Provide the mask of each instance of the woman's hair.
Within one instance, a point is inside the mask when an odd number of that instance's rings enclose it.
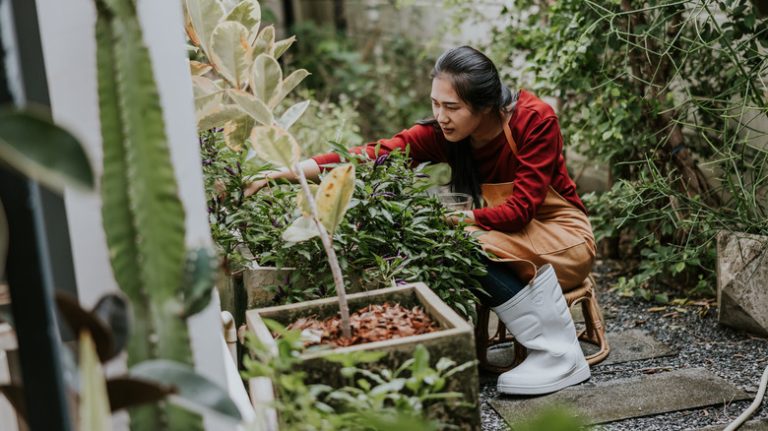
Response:
[[[448,79],[459,97],[468,104],[473,113],[477,113],[488,107],[502,118],[502,113],[509,113],[512,109],[517,97],[509,88],[501,83],[497,69],[491,60],[481,52],[469,46],[462,46],[447,50],[438,58],[431,74],[432,79],[440,77]],[[469,137],[452,145],[446,147],[447,160],[452,169],[450,185],[453,191],[471,194],[476,206],[480,206],[480,186],[472,155]],[[439,127],[435,119],[418,122],[422,124],[432,124],[439,131]]]

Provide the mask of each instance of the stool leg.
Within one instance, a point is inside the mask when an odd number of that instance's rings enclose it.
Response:
[[[491,310],[487,307],[478,304],[476,307],[477,321],[475,327],[475,333],[476,353],[480,367],[487,368],[489,365],[487,358],[487,352],[489,344],[489,334],[488,332],[489,318]]]

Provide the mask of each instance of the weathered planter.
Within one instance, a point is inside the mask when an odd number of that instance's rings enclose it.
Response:
[[[768,236],[753,235],[735,232],[723,232],[718,233],[717,242],[717,281],[718,319],[721,324],[750,332],[768,338],[768,290],[764,289],[768,281]]]
[[[431,333],[340,348],[304,353],[303,369],[308,373],[310,381],[324,383],[338,388],[343,385],[339,364],[322,360],[323,356],[334,353],[343,353],[359,351],[378,351],[387,353],[378,363],[363,365],[370,368],[379,367],[396,368],[406,360],[412,357],[416,346],[420,344],[427,348],[433,366],[442,357],[450,358],[459,364],[475,360],[474,329],[423,283],[415,283],[407,285],[352,294],[348,296],[350,310],[355,310],[371,304],[380,304],[386,302],[396,302],[406,307],[421,306],[439,326],[440,330]],[[246,319],[249,331],[253,332],[263,342],[269,345],[274,343],[273,337],[261,319],[270,319],[286,325],[299,318],[314,315],[321,319],[338,314],[338,303],[335,297],[295,304],[246,311]],[[478,395],[479,389],[477,365],[475,365],[450,378],[446,390],[464,393],[464,401],[473,406],[465,408],[446,407],[438,413],[442,421],[456,425],[461,429],[480,430],[480,421]]]

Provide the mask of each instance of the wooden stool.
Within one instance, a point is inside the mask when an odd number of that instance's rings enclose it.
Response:
[[[491,309],[479,303],[476,305],[477,321],[475,328],[475,339],[479,366],[485,370],[496,373],[502,373],[511,369],[523,361],[526,356],[526,349],[509,335],[503,322],[499,321],[498,328],[495,334],[489,336],[489,321]],[[591,274],[581,285],[563,294],[569,308],[576,304],[581,304],[586,327],[577,334],[579,340],[597,346],[599,351],[585,357],[589,365],[594,365],[602,361],[608,356],[610,349],[605,334],[605,327],[603,317],[594,292],[595,282]],[[514,342],[514,354],[512,360],[507,364],[495,365],[488,362],[487,354],[490,347],[508,342]]]

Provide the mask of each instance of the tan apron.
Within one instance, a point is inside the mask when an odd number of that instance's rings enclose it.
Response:
[[[564,198],[550,186],[544,202],[540,206],[535,216],[520,232],[508,233],[494,230],[486,231],[473,225],[467,228],[470,232],[483,232],[477,237],[492,260],[507,263],[526,284],[536,275],[537,268],[548,263],[554,267],[563,291],[568,291],[579,286],[590,273],[595,257],[596,250],[594,237],[588,216]],[[481,186],[482,196],[486,207],[493,207],[503,204],[512,193],[513,182],[496,184],[486,183]],[[508,125],[504,123],[503,128],[508,142],[514,154],[518,154],[517,147]]]

